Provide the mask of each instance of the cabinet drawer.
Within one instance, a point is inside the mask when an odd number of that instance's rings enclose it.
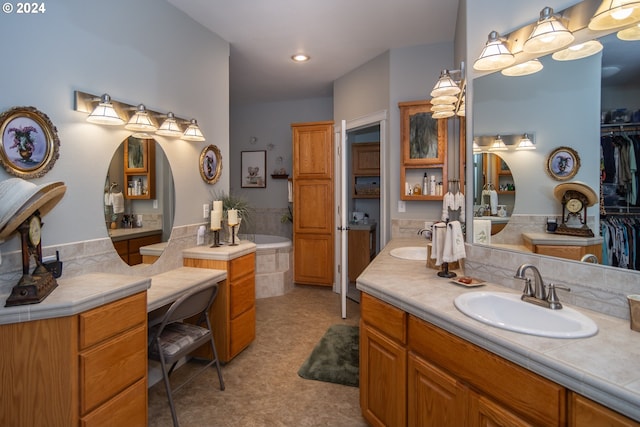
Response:
[[[129,251],[128,246],[128,240],[125,240],[121,241],[113,242],[114,247],[117,252],[120,256],[124,256],[128,255]]]
[[[228,266],[228,275],[227,279],[231,282],[235,281],[239,277],[253,273],[255,269],[255,255],[256,254],[252,253],[236,259],[231,260]]]
[[[86,312],[79,315],[79,329],[80,349],[84,349],[111,337],[136,325],[146,323],[146,292],[142,292],[137,294],[94,309]]]
[[[361,317],[365,322],[381,331],[385,334],[401,343],[406,343],[406,335],[407,315],[404,311],[400,310],[365,293],[362,293],[361,302]]]
[[[80,354],[79,358],[81,402],[80,406],[81,414],[85,414],[113,397],[135,382],[146,376],[147,366],[147,344],[146,323],[104,343]]]
[[[233,357],[250,344],[255,338],[255,308],[251,308],[251,309],[242,314],[234,319],[231,320],[230,325],[231,332],[230,335],[230,356]]]
[[[550,426],[561,426],[566,422],[566,391],[563,387],[548,380],[479,347],[413,316],[409,316],[408,327],[409,349],[450,373],[466,383],[538,424]]]
[[[140,247],[155,244],[161,242],[161,234],[156,234],[158,235],[154,235],[130,239],[129,244],[129,253],[138,253],[140,248]]]
[[[145,380],[140,380],[81,419],[81,427],[105,427],[116,426],[147,427],[147,386]]]
[[[233,319],[242,313],[254,306],[255,298],[255,276],[251,275],[234,282],[230,282],[230,317]]]

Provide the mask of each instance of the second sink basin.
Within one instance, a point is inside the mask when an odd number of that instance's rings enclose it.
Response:
[[[409,260],[417,260],[426,261],[427,257],[427,251],[426,247],[420,247],[409,246],[405,247],[401,247],[390,250],[390,255],[397,258]]]
[[[598,326],[589,318],[576,310],[566,307],[559,310],[553,310],[522,301],[519,294],[496,292],[469,292],[456,297],[454,301],[456,308],[466,315],[483,323],[500,328],[531,335],[556,338],[576,338],[587,337],[597,334]]]

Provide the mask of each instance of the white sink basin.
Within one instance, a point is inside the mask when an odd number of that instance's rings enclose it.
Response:
[[[519,294],[496,292],[470,292],[458,296],[454,301],[456,308],[469,317],[492,326],[525,334],[556,338],[577,338],[595,335],[599,328],[591,319],[579,312],[567,307],[557,310],[553,310],[522,301]]]
[[[397,258],[409,260],[417,260],[426,261],[427,257],[427,251],[426,247],[401,247],[390,250],[390,255]]]

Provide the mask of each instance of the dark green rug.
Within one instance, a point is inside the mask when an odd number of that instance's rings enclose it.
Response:
[[[359,383],[359,330],[358,326],[343,325],[339,324],[331,326],[315,347],[310,355],[298,371],[298,375],[303,378],[357,387]]]

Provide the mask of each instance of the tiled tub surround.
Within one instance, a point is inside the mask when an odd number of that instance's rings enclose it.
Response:
[[[293,260],[293,254],[290,240],[276,236],[260,235],[255,235],[256,251],[256,297],[257,299],[283,295],[293,289],[293,274],[292,270]],[[276,238],[279,242],[268,242]]]
[[[636,369],[640,354],[640,333],[632,331],[627,320],[589,310],[577,308],[597,323],[599,331],[594,337],[575,339],[558,339],[530,336],[488,326],[469,318],[457,310],[453,303],[455,297],[463,293],[480,290],[464,288],[436,275],[436,270],[427,269],[424,262],[396,259],[388,254],[395,247],[420,245],[424,240],[415,238],[394,238],[362,273],[357,282],[357,288],[431,323],[617,411],[640,421],[640,372]],[[467,259],[465,263],[465,274],[488,280],[488,285],[479,289],[490,291],[508,291],[507,286],[517,293],[521,292],[521,281],[512,278],[517,266],[524,262],[531,262],[539,266],[545,279],[554,278],[556,274],[566,279],[559,282],[573,286],[572,281],[595,284],[590,292],[586,286],[570,293],[563,292],[560,298],[566,305],[572,305],[571,296],[584,303],[595,301],[596,286],[607,281],[626,281],[629,290],[640,286],[633,277],[620,271],[547,258],[467,245]],[[618,305],[612,302],[606,307],[597,307],[616,310]],[[611,295],[621,291],[619,282],[616,290],[608,290]]]

